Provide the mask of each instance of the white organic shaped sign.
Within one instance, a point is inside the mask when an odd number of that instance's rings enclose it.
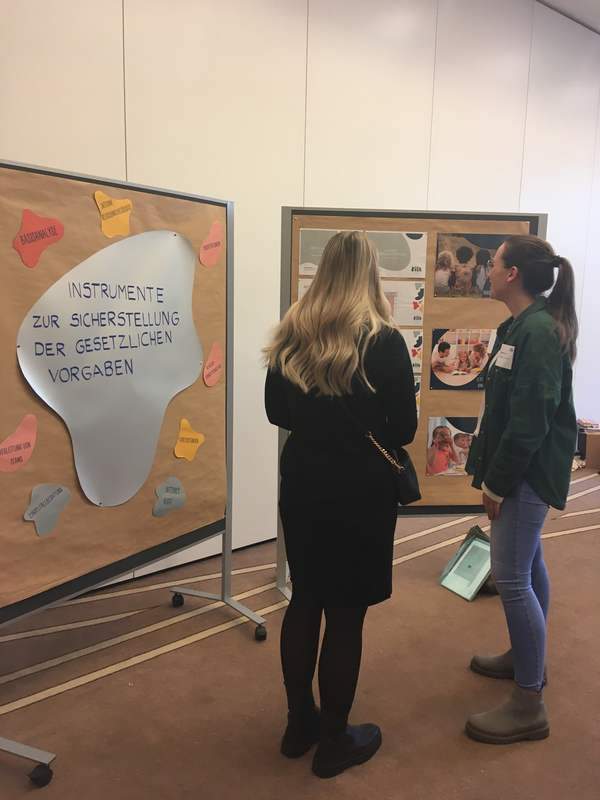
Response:
[[[63,418],[71,436],[77,473],[82,489],[92,503],[104,506],[120,505],[134,496],[144,483],[152,466],[165,410],[172,397],[198,380],[202,366],[202,347],[193,323],[192,304],[195,252],[187,239],[171,231],[153,231],[124,239],[96,253],[59,279],[30,310],[19,329],[17,352],[21,371],[37,394]]]

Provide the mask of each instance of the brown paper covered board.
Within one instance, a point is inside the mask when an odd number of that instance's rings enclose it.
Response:
[[[423,324],[414,323],[415,328],[423,328],[423,360],[421,378],[420,413],[418,429],[413,443],[407,447],[417,472],[423,500],[404,509],[403,513],[424,513],[428,510],[473,507],[481,504],[481,493],[471,487],[471,478],[467,476],[426,476],[427,423],[429,417],[478,417],[482,395],[481,391],[429,390],[430,359],[432,350],[432,330],[441,328],[494,329],[509,315],[504,304],[487,298],[434,297],[434,280],[438,234],[544,234],[546,215],[384,211],[286,208],[284,214],[282,265],[282,315],[298,296],[300,230],[307,229],[422,232],[427,233],[426,273],[424,278],[425,290]]]
[[[226,464],[226,387],[225,368],[220,382],[209,388],[201,378],[174,397],[166,408],[152,469],[141,489],[125,504],[105,509],[91,504],[79,487],[69,433],[62,419],[36,395],[20,372],[16,352],[16,339],[22,320],[44,292],[71,269],[123,236],[106,237],[102,231],[94,192],[101,191],[113,198],[131,200],[130,236],[148,231],[171,230],[189,239],[196,254],[192,304],[194,321],[206,359],[214,342],[219,342],[227,359],[227,255],[225,246],[229,203],[90,178],[0,164],[0,295],[3,309],[0,318],[0,380],[3,394],[0,409],[0,442],[12,434],[27,413],[37,417],[37,439],[31,459],[19,470],[0,474],[2,521],[0,529],[0,609],[77,579],[78,592],[84,590],[87,576],[94,572],[94,584],[103,568],[111,566],[114,576],[144,563],[143,553],[152,549],[152,559],[181,548],[185,534],[187,546],[223,528],[227,491]],[[64,236],[43,251],[35,268],[27,268],[12,244],[21,227],[22,212],[27,207],[41,217],[56,218],[65,226]],[[38,537],[33,523],[23,520],[34,486],[50,482],[67,488],[73,494],[50,535]],[[178,478],[186,491],[185,506],[160,518],[153,515],[157,489],[172,475]],[[187,419],[193,429],[206,437],[192,461],[174,457],[181,419]],[[223,245],[217,264],[209,269],[198,261],[198,251],[217,221],[223,230]]]

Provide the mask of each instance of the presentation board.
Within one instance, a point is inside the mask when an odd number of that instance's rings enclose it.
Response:
[[[444,213],[440,212],[321,209],[285,207],[282,219],[281,317],[308,290],[316,274],[323,249],[331,237],[341,230],[362,230],[372,239],[378,250],[382,288],[389,301],[392,315],[407,343],[413,367],[416,399],[419,411],[419,427],[413,443],[407,447],[418,474],[422,496],[421,502],[398,509],[401,514],[479,512],[482,494],[471,487],[471,478],[465,474],[464,466],[480,409],[483,387],[481,375],[493,345],[497,326],[510,315],[504,305],[489,298],[489,263],[507,235],[529,233],[545,237],[547,216],[543,214]]]
[[[0,499],[3,519],[0,529],[0,625],[75,594],[224,531],[228,495],[228,425],[231,420],[231,376],[232,202],[3,162],[0,166],[0,295],[2,299],[0,350],[2,401],[0,408]]]

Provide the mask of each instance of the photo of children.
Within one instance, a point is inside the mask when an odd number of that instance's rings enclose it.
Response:
[[[430,389],[483,389],[483,379],[482,372],[488,362],[496,337],[496,330],[444,329],[433,329],[433,348],[431,356]]]
[[[426,455],[426,472],[427,476],[439,475],[444,476],[466,475],[465,466],[478,418],[431,417],[428,422],[428,445]]]
[[[489,288],[488,275],[493,265],[492,261],[496,252],[509,234],[447,234],[439,233],[437,244],[437,258],[434,279],[434,297],[468,297],[476,298],[489,297]]]

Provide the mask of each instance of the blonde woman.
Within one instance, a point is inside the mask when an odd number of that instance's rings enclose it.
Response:
[[[331,777],[370,759],[381,745],[381,732],[375,724],[347,725],[360,669],[363,621],[368,607],[390,597],[392,589],[392,553],[398,506],[390,465],[361,429],[364,425],[387,450],[411,443],[417,427],[413,375],[407,347],[390,315],[389,305],[381,290],[376,247],[362,232],[349,231],[336,234],[326,246],[314,281],[304,297],[290,308],[264,352],[268,370],[266,385],[266,412],[271,423],[290,431],[281,459],[280,511],[294,591],[281,628],[281,658],[289,712],[281,750],[286,757],[300,757],[318,741],[312,771],[321,778]],[[317,660],[322,613],[326,620],[318,671],[321,713],[314,704],[312,686]]]

